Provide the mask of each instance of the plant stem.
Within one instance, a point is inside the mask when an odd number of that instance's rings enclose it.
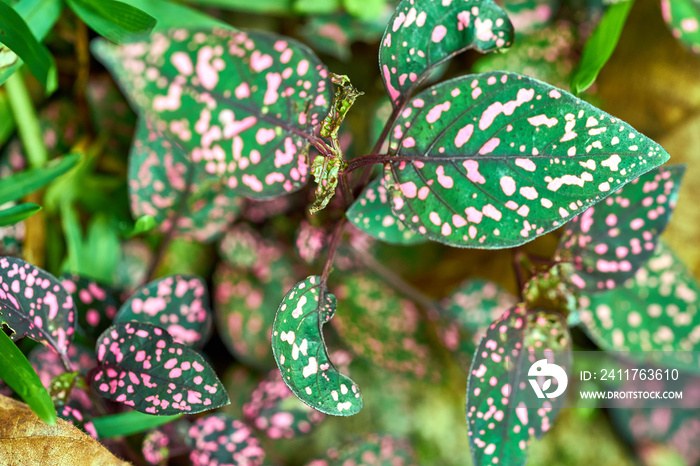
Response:
[[[331,271],[337,249],[341,241],[345,226],[347,222],[346,217],[342,217],[338,222],[336,226],[330,241],[325,263],[324,266],[322,276],[322,283],[325,284]]]
[[[18,132],[24,148],[30,168],[38,168],[44,165],[48,160],[48,152],[45,146],[42,132],[38,118],[35,111],[33,103],[20,72],[14,72],[5,82],[8,100],[16,123]]]

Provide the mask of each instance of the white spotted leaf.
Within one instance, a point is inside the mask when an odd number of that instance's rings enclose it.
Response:
[[[310,276],[295,285],[287,294],[278,309],[272,329],[272,347],[274,356],[285,383],[300,400],[319,411],[327,414],[339,416],[350,416],[360,411],[362,404],[359,388],[352,380],[338,371],[330,360],[322,333],[322,326],[333,317],[336,309],[336,297],[329,292],[319,276]]]
[[[562,316],[542,310],[529,310],[520,304],[507,311],[489,327],[480,342],[470,369],[467,392],[467,421],[471,453],[474,466],[496,465],[524,465],[527,455],[527,446],[532,437],[539,439],[549,430],[563,403],[563,395],[550,398],[538,399],[530,386],[528,377],[536,362],[556,363],[567,373],[571,367],[571,340],[566,322]],[[534,377],[543,392],[555,394],[556,390],[551,387],[552,379],[544,377]]]
[[[490,249],[512,247],[525,243],[560,226],[633,179],[668,160],[669,155],[664,149],[625,123],[562,90],[519,74],[503,72],[491,72],[457,78],[426,89],[409,102],[392,128],[388,153],[397,159],[385,165],[385,182],[391,193],[392,210],[408,227],[432,240],[454,246]]]
[[[182,148],[190,159],[235,192],[244,196],[261,199],[271,198],[300,189],[308,181],[307,149],[320,116],[325,115],[331,99],[327,77],[328,70],[309,49],[294,40],[260,32],[242,32],[215,28],[211,29],[172,29],[120,46],[97,39],[93,44],[93,53],[109,68],[141,116],[151,120],[172,144]]]
[[[426,239],[407,228],[396,216],[391,209],[390,199],[382,176],[371,182],[346,212],[347,217],[357,228],[379,240],[392,244],[405,245],[424,243]]]
[[[381,74],[393,105],[398,108],[428,77],[432,70],[455,55],[472,48],[484,53],[511,46],[513,38],[513,27],[504,11],[491,0],[402,0],[388,24],[382,39],[379,55],[379,63]]]
[[[575,286],[589,292],[611,289],[633,276],[638,269],[654,253],[659,237],[669,221],[677,200],[681,181],[686,166],[676,165],[656,168],[628,184],[603,201],[591,207],[567,224],[556,254],[558,260],[573,263],[575,271],[568,278]]]
[[[630,355],[654,355],[661,364],[700,374],[700,360],[692,352],[700,351],[697,335],[700,330],[700,311],[699,307],[700,285],[689,269],[664,242],[660,240],[654,253],[632,278],[610,291],[586,294],[580,297],[580,318],[591,338],[603,349],[618,351],[631,351]]]
[[[150,324],[131,321],[112,325],[98,338],[96,349],[98,366],[90,372],[90,381],[94,390],[107,399],[125,404],[140,412],[159,415],[192,414],[220,407],[230,403],[225,389],[213,370],[200,354],[182,344],[174,342],[172,337],[163,329]]]
[[[49,273],[22,260],[14,257],[1,257],[0,262],[0,323],[6,324],[12,331],[11,338],[16,340],[25,336],[51,347],[65,359],[67,359],[67,351],[71,344],[75,331],[76,312],[73,299],[58,279]]]

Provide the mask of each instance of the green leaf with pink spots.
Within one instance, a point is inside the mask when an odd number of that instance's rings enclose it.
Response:
[[[391,193],[393,211],[408,227],[432,240],[454,246],[491,249],[517,246],[557,228],[633,179],[668,160],[669,156],[665,150],[630,126],[566,92],[539,81],[514,73],[491,72],[457,78],[426,89],[409,102],[392,128],[388,153],[397,158],[385,167],[385,182]]]
[[[254,436],[252,431],[245,423],[225,415],[218,413],[199,418],[191,427],[189,431],[189,436],[194,439],[194,447],[190,455],[190,460],[193,466],[225,465],[232,464],[255,466],[261,466],[266,454],[260,445],[260,441]]]
[[[568,279],[576,286],[588,292],[612,289],[634,275],[641,265],[653,254],[660,235],[669,221],[676,203],[685,165],[658,167],[628,184],[603,201],[591,207],[567,224],[556,254],[558,260],[573,263],[575,270]]]
[[[369,434],[340,448],[333,448],[328,451],[325,459],[318,459],[310,462],[305,466],[325,466],[338,465],[369,466],[393,466],[397,465],[408,466],[418,465],[411,444],[408,440],[390,435]]]
[[[580,299],[580,318],[591,338],[603,349],[618,351],[659,352],[646,354],[658,356],[661,364],[696,373],[700,372],[700,361],[697,357],[688,360],[680,355],[676,357],[673,352],[700,351],[697,335],[700,330],[700,312],[698,304],[700,285],[689,269],[664,242],[660,241],[651,257],[632,277],[614,289],[606,292],[585,294]]]
[[[75,307],[72,297],[63,287],[58,279],[47,272],[20,259],[11,257],[2,257],[0,261],[0,322],[6,324],[12,331],[11,339],[16,340],[25,336],[51,347],[60,354],[65,356],[73,338],[75,327]]]
[[[208,174],[200,164],[191,163],[183,151],[160,133],[146,119],[140,119],[129,158],[128,182],[132,214],[136,217],[151,215],[162,233],[168,233],[173,227],[173,221],[177,219],[175,235],[203,242],[211,241],[221,234],[239,215],[243,200],[224,185],[218,177]]]
[[[194,30],[177,29],[152,34],[148,39],[118,47],[101,40],[93,42],[93,52],[112,72],[139,113],[162,129],[166,139],[186,152],[188,158],[237,194],[258,199],[272,198],[300,189],[308,179],[308,160],[305,152],[314,136],[313,131],[327,111],[331,99],[327,69],[309,49],[294,40],[259,32],[241,32],[214,28]]]
[[[379,55],[379,63],[380,71],[390,98],[395,108],[399,108],[425,80],[433,69],[454,56],[468,49],[475,49],[483,53],[509,47],[513,39],[513,27],[505,12],[491,0],[430,1],[401,0],[388,24],[382,40]]]
[[[684,45],[697,54],[700,54],[700,0],[661,0],[661,5],[662,15],[664,20],[674,36]]]
[[[438,333],[443,343],[455,356],[462,367],[469,368],[475,350],[484,332],[492,322],[500,317],[509,309],[517,304],[517,298],[495,282],[481,279],[469,279],[464,282],[450,295],[441,301],[440,314],[442,318],[438,324]]]
[[[192,346],[203,346],[210,336],[212,324],[212,314],[207,286],[205,281],[199,277],[191,275],[173,275],[156,280],[145,285],[127,300],[120,308],[114,320],[115,324],[132,321],[151,324],[165,329],[176,342]]]
[[[564,397],[560,391],[565,385],[559,385],[571,367],[571,340],[565,319],[561,315],[542,310],[528,310],[522,305],[516,305],[491,324],[479,343],[470,371],[467,392],[467,420],[471,453],[474,466],[497,464],[508,465],[524,465],[527,455],[527,447],[532,437],[540,438],[549,430],[561,407]],[[553,377],[536,376],[537,370],[550,363],[561,366]],[[536,382],[544,396],[541,400],[530,386]]]
[[[332,326],[337,329],[339,335],[352,352],[365,358],[372,364],[394,373],[404,374],[419,379],[435,379],[437,375],[432,360],[424,323],[419,310],[413,302],[404,298],[384,283],[379,276],[371,274],[347,274],[335,290],[341,307],[346,311],[334,320]]]
[[[330,360],[325,344],[322,328],[335,314],[337,302],[335,296],[329,292],[319,276],[311,276],[296,284],[287,294],[277,310],[272,333],[272,347],[274,356],[285,383],[299,399],[313,408],[326,414],[341,416],[350,416],[360,411],[362,404],[359,388],[352,380],[338,371]]]
[[[127,322],[116,324],[108,328],[98,339],[96,350],[99,365],[90,373],[90,381],[94,390],[107,399],[122,403],[146,414],[170,415],[186,413],[191,414],[221,407],[230,402],[223,386],[213,370],[197,352],[182,344],[174,342],[172,337],[163,329],[146,323]]]
[[[243,407],[243,413],[246,420],[254,427],[264,432],[269,439],[291,438],[307,434],[324,419],[325,415],[303,403],[291,392],[284,382],[279,371],[274,370],[254,389],[249,399]]]
[[[395,215],[391,209],[390,199],[383,177],[379,177],[371,182],[349,209],[346,214],[351,223],[364,232],[382,241],[392,244],[406,245],[417,244],[425,242],[425,238],[407,228]]]
[[[112,322],[121,304],[119,292],[94,280],[74,275],[65,275],[61,277],[62,286],[71,294],[76,307],[78,324],[89,337],[96,339]]]
[[[258,249],[259,262],[249,270],[231,267],[225,263],[220,264],[214,276],[214,306],[219,336],[231,353],[241,360],[256,367],[265,368],[273,367],[274,361],[270,344],[270,337],[276,309],[284,295],[284,291],[294,286],[294,270],[291,263],[279,247],[271,246],[268,241],[260,243],[267,247]]]
[[[517,35],[528,35],[545,27],[552,21],[558,9],[560,0],[504,0],[500,2],[512,23]]]

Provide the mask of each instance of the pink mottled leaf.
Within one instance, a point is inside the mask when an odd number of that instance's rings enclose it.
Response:
[[[432,363],[428,340],[420,313],[414,303],[401,297],[398,293],[385,285],[378,276],[369,274],[353,274],[345,277],[335,291],[340,305],[346,312],[336,318],[332,324],[337,330],[344,343],[355,353],[365,358],[372,364],[396,373],[404,374],[420,379],[436,379],[439,375]]]
[[[333,448],[328,451],[325,459],[318,459],[310,462],[305,466],[323,466],[340,465],[367,466],[412,466],[417,464],[412,446],[407,440],[388,435],[369,434],[354,442],[337,449]]]
[[[62,286],[71,294],[77,310],[78,322],[81,328],[88,336],[95,338],[105,330],[112,322],[121,303],[119,293],[110,287],[101,284],[93,280],[75,275],[65,275],[61,277]]]
[[[214,276],[215,297],[214,305],[218,334],[231,353],[241,360],[254,366],[264,368],[275,367],[271,347],[271,334],[276,308],[284,296],[284,291],[295,285],[293,280],[294,270],[290,261],[283,254],[281,249],[265,241],[260,243],[262,247],[257,250],[258,262],[249,270],[231,267],[225,263],[220,264]]]
[[[0,321],[8,326],[13,332],[11,336],[15,340],[26,336],[51,347],[61,355],[65,356],[72,340],[75,329],[75,307],[72,297],[63,287],[57,278],[47,272],[20,259],[9,257],[0,258]]]
[[[256,428],[264,432],[267,437],[272,439],[289,438],[310,433],[314,427],[324,419],[325,415],[313,409],[299,400],[290,390],[284,382],[279,371],[274,370],[254,389],[248,401],[243,407],[244,418]]]
[[[662,15],[664,20],[674,36],[684,45],[697,54],[700,54],[700,0],[661,0],[661,5]]]
[[[308,161],[305,153],[320,118],[325,115],[331,99],[327,69],[309,49],[294,40],[259,32],[242,32],[214,28],[197,30],[176,29],[152,34],[149,38],[118,47],[100,39],[93,43],[93,53],[108,66],[139,112],[162,129],[166,139],[186,152],[188,158],[240,195],[260,199],[272,198],[300,189],[308,179]]]
[[[128,184],[131,202],[131,209],[134,217],[149,215],[153,217],[161,232],[168,233],[173,227],[172,223],[176,220],[175,235],[203,242],[209,241],[220,235],[237,218],[244,200],[224,185],[218,176],[208,174],[201,164],[195,164],[189,161],[185,152],[157,131],[152,124],[143,118],[139,122],[129,158]]]
[[[393,126],[388,152],[398,160],[385,166],[385,183],[390,189],[393,211],[408,227],[432,240],[454,246],[492,249],[510,247],[525,243],[556,228],[642,174],[668,160],[668,152],[627,124],[576,98],[570,94],[536,80],[515,73],[492,72],[457,78],[426,89],[410,101]]]
[[[504,0],[500,2],[512,23],[517,35],[528,35],[546,26],[554,17],[559,6],[560,0]]]
[[[240,421],[229,417],[223,414],[213,414],[200,418],[193,424],[189,431],[190,437],[194,438],[195,444],[194,448],[190,455],[190,460],[194,466],[207,466],[211,465],[228,466],[240,465],[253,466],[258,466],[262,464],[265,457],[265,453],[258,440],[247,425]]]
[[[530,311],[520,304],[510,309],[490,326],[480,341],[470,371],[467,392],[467,419],[471,454],[475,466],[496,464],[509,465],[524,465],[527,454],[526,450],[531,437],[540,438],[548,431],[560,408],[564,397],[560,394],[554,398],[538,399],[528,382],[528,375],[535,362],[556,363],[566,371],[571,369],[571,339],[563,316],[542,310]],[[556,393],[550,386],[547,394]],[[538,382],[542,388],[546,380]]]
[[[428,1],[402,0],[388,24],[380,47],[379,60],[380,71],[393,105],[398,108],[425,80],[433,69],[455,55],[472,48],[484,53],[511,46],[513,38],[513,28],[505,12],[491,0],[462,0],[448,1],[432,0]]]
[[[326,285],[319,276],[310,276],[296,284],[286,295],[278,308],[273,325],[272,346],[274,356],[285,383],[300,400],[322,413],[338,416],[350,416],[359,412],[363,406],[359,388],[350,378],[339,372],[330,360],[321,328],[335,315],[337,303],[336,297],[327,290]]]
[[[175,342],[193,346],[203,346],[210,336],[212,324],[212,314],[207,286],[202,278],[191,275],[173,275],[156,280],[145,285],[126,301],[119,310],[114,320],[115,324],[132,321],[147,323],[164,328],[173,338]]]
[[[660,235],[669,221],[676,203],[685,166],[676,165],[654,169],[628,184],[602,202],[589,208],[566,225],[556,256],[559,260],[573,263],[575,271],[569,278],[574,285],[589,292],[611,289],[633,276],[640,266],[653,254]]]
[[[126,322],[112,325],[99,337],[96,348],[98,367],[91,372],[90,381],[93,388],[105,398],[130,406],[136,410],[147,414],[170,415],[186,413],[197,413],[227,405],[229,400],[224,388],[214,371],[198,353],[183,344],[175,343],[170,335],[163,329],[146,323]]]
[[[438,324],[438,332],[444,345],[452,352],[462,367],[466,369],[470,367],[474,352],[484,332],[493,321],[497,319],[517,303],[517,298],[499,285],[491,281],[479,279],[469,279],[464,282],[450,295],[441,301],[440,314],[441,319]]]
[[[601,293],[587,293],[580,297],[580,318],[590,336],[601,348],[616,351],[632,351],[632,356],[649,354],[659,357],[658,363],[696,373],[700,372],[700,360],[695,356],[689,359],[682,354],[675,356],[676,352],[694,352],[700,350],[697,336],[700,329],[700,313],[698,307],[698,298],[700,294],[700,285],[689,269],[664,242],[660,240],[653,254],[634,276],[612,290]]]

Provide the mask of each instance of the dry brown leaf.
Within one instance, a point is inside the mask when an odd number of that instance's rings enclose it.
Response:
[[[39,419],[25,403],[0,395],[0,464],[9,466],[42,465],[51,466],[128,465],[129,463],[119,460],[97,441],[62,419],[58,419],[56,426],[49,426]]]

